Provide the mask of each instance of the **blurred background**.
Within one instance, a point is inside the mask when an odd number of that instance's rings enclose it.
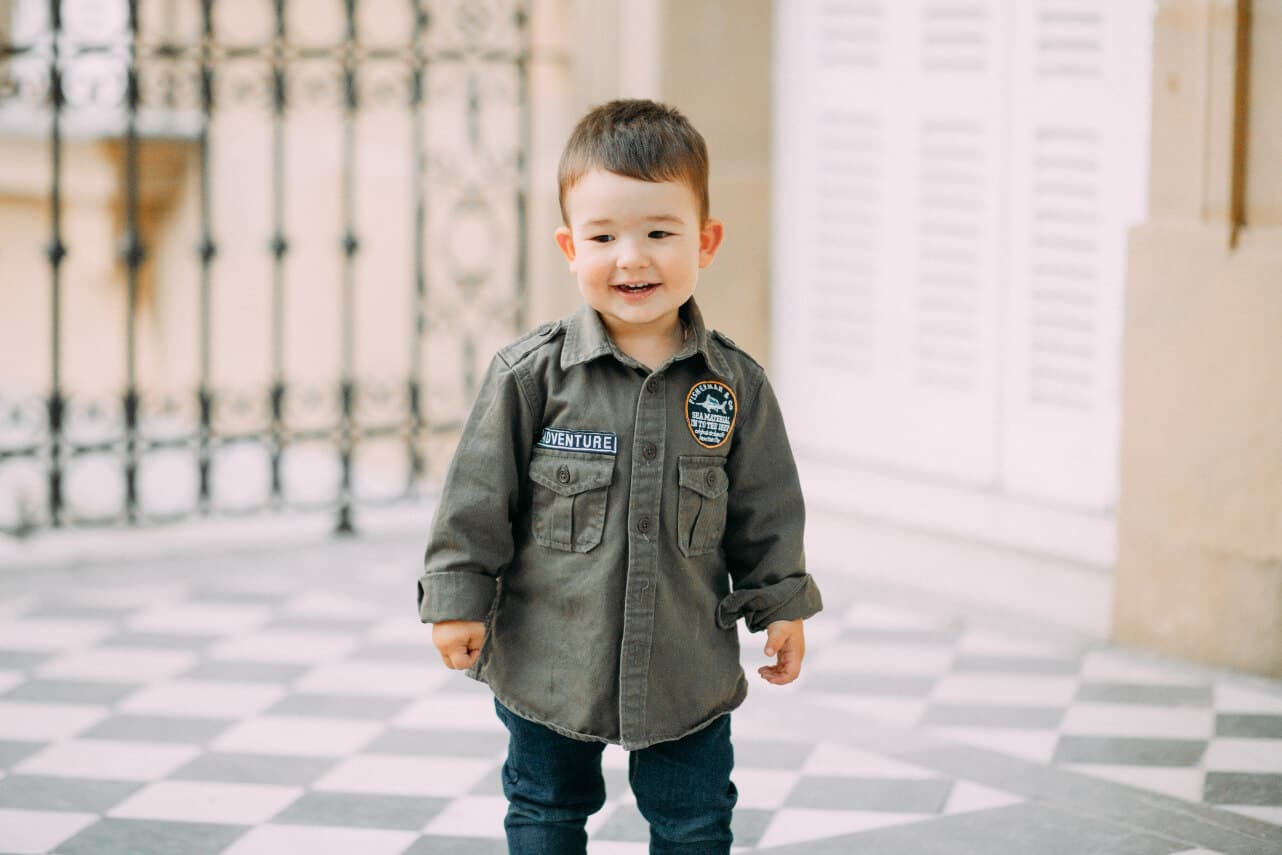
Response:
[[[1282,677],[1282,10],[1278,0],[307,0],[0,0],[0,561],[19,564],[34,546],[84,529],[157,533],[198,520],[322,518],[335,532],[357,532],[389,507],[422,526],[480,372],[496,348],[531,326],[570,313],[579,297],[550,236],[558,223],[555,165],[568,130],[588,106],[619,96],[653,97],[681,108],[709,140],[713,213],[728,224],[725,247],[698,287],[706,316],[770,367],[807,487],[811,564],[1215,665]]]

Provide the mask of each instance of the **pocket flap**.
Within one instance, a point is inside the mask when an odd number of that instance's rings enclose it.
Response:
[[[532,480],[560,495],[569,496],[608,486],[612,482],[615,457],[602,455],[560,455],[537,453],[530,460],[529,475]]]
[[[680,486],[687,488],[707,498],[714,498],[725,493],[728,488],[728,477],[724,471],[725,457],[681,456],[678,461]]]

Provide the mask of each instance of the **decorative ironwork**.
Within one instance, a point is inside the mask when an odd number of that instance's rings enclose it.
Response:
[[[340,533],[354,530],[357,508],[416,498],[437,461],[434,448],[456,431],[486,354],[524,325],[528,53],[525,0],[11,0],[0,7],[0,114],[0,156],[16,139],[45,146],[47,216],[26,257],[7,238],[0,264],[31,262],[40,275],[20,287],[47,291],[47,314],[10,315],[29,374],[0,372],[0,532],[20,536],[45,528],[155,524],[197,516],[232,516],[274,510],[329,509]],[[78,224],[85,169],[72,168],[92,157],[112,165],[111,217],[113,264],[92,269],[75,265],[96,239]],[[84,293],[122,311],[71,327],[69,318]],[[0,211],[10,202],[0,182]]]

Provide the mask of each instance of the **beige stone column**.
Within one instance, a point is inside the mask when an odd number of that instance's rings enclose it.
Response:
[[[1161,0],[1155,24],[1150,218],[1130,234],[1124,343],[1124,384],[1119,546],[1113,627],[1117,641],[1213,665],[1282,677],[1282,60],[1282,0],[1254,0],[1252,16],[1241,18],[1233,0]],[[1248,26],[1250,51],[1239,53],[1238,27]]]

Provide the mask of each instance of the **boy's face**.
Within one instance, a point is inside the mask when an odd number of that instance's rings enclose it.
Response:
[[[581,177],[565,194],[570,225],[557,229],[556,239],[587,303],[600,314],[608,331],[615,336],[668,335],[678,322],[678,310],[694,292],[699,270],[710,264],[720,244],[723,228],[717,219],[700,224],[698,202],[693,190],[683,182],[648,182],[601,170],[591,170]]]

